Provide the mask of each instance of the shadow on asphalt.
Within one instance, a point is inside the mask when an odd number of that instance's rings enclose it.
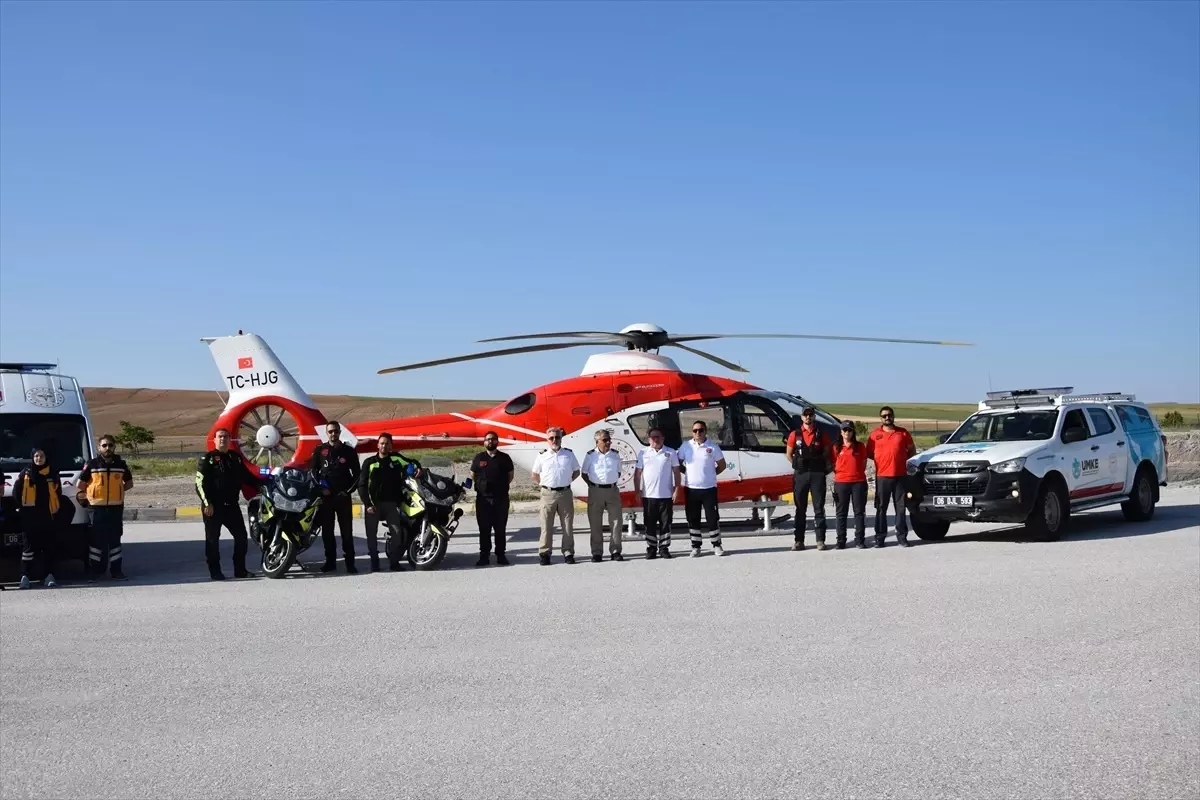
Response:
[[[131,580],[118,582],[102,576],[95,584],[87,582],[82,560],[62,561],[53,568],[61,589],[84,588],[107,588],[211,582],[205,565],[203,539],[181,541],[123,542],[124,567]],[[1074,517],[1059,542],[1045,543],[1028,540],[1022,526],[1005,526],[978,532],[950,535],[940,541],[922,541],[910,532],[910,539],[915,546],[934,546],[970,542],[1025,543],[1047,546],[1117,538],[1134,538],[1200,525],[1200,504],[1157,506],[1153,520],[1142,523],[1127,522],[1118,508],[1087,512]],[[324,560],[323,544],[319,540],[299,557],[306,570],[293,568],[283,580],[355,579],[370,573],[365,537],[354,537],[358,575],[348,575],[339,551],[338,570],[332,574],[319,572]],[[488,568],[478,567],[477,533],[465,532],[451,540],[458,546],[448,552],[438,570],[483,570],[505,569],[496,564],[493,552]],[[506,555],[512,567],[538,565],[538,527],[517,527],[507,535]],[[790,553],[793,529],[782,526],[771,533],[783,542],[777,545],[743,549],[734,544],[726,549],[726,558],[753,553]],[[19,556],[0,561],[0,583],[8,590],[14,590],[20,576]],[[576,565],[591,564],[587,526],[576,528]],[[625,538],[622,551],[627,561],[646,559],[643,540]],[[226,534],[221,541],[221,566],[229,581],[236,581],[232,576],[232,541]],[[672,544],[673,560],[690,559],[685,527],[682,539]],[[261,576],[261,552],[251,542],[247,560],[249,568]],[[560,532],[556,529],[551,566],[566,566],[560,551]],[[763,535],[760,530],[752,529],[744,531],[729,530],[729,539]],[[895,548],[894,517],[890,516],[885,549]],[[810,519],[803,553],[816,552]],[[830,551],[834,550],[834,534],[831,526],[825,539]],[[706,536],[702,558],[714,557]],[[874,549],[870,518],[867,533],[868,550]],[[848,534],[847,551],[855,550],[852,529]],[[385,557],[380,575],[389,573]],[[610,563],[605,535],[605,563]],[[404,575],[415,571],[405,562]]]
[[[1023,526],[1009,525],[985,531],[963,534],[950,534],[943,540],[924,544],[950,544],[966,542],[988,542],[1027,543],[1045,546],[1110,539],[1140,537],[1200,524],[1200,504],[1156,506],[1154,517],[1146,522],[1128,522],[1119,508],[1080,513],[1071,517],[1059,540],[1052,542],[1040,542],[1029,538]]]

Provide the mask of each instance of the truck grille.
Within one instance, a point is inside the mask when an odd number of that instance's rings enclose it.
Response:
[[[980,496],[986,492],[988,481],[988,462],[936,462],[925,465],[924,482],[926,495],[967,495]]]

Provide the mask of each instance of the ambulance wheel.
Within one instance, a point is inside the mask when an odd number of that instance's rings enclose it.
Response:
[[[1120,505],[1127,521],[1138,522],[1148,521],[1153,517],[1155,508],[1154,485],[1151,476],[1151,472],[1147,467],[1143,466],[1137,471],[1130,499]]]
[[[1060,480],[1048,480],[1043,483],[1033,508],[1026,522],[1026,529],[1035,540],[1047,542],[1059,540],[1069,518],[1070,508],[1065,488]]]

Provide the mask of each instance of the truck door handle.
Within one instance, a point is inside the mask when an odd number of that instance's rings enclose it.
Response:
[[[1122,440],[1117,442],[1117,446],[1121,447],[1125,446],[1125,441]]]
[[[1090,448],[1092,451],[1096,451],[1100,449],[1101,448],[1097,445],[1095,446],[1093,446]]]

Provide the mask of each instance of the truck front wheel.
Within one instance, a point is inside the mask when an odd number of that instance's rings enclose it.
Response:
[[[925,518],[916,513],[912,517],[912,528],[917,537],[923,540],[930,541],[942,540],[947,534],[951,523],[947,520],[936,520]]]
[[[1026,522],[1026,527],[1034,539],[1047,542],[1059,539],[1068,519],[1070,511],[1069,502],[1063,486],[1057,481],[1047,481],[1043,484],[1033,508]]]

